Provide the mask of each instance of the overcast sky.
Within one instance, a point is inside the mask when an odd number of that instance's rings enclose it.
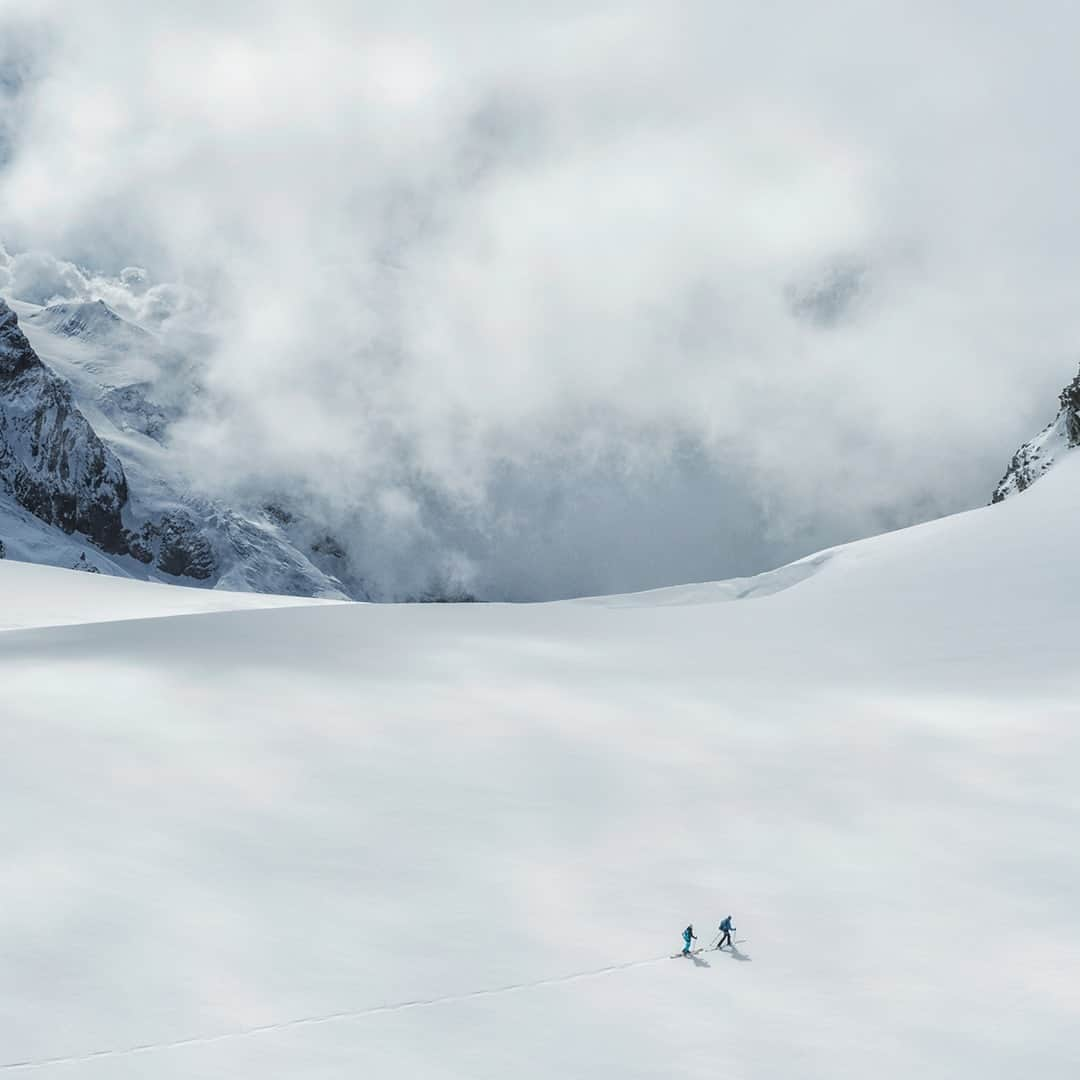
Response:
[[[1016,445],[1053,416],[1056,393],[1077,368],[1080,157],[1078,15],[1070,3],[619,2],[200,2],[0,3],[0,235],[10,255],[5,288],[27,299],[97,295],[165,333],[196,324],[212,333],[208,411],[178,434],[178,452],[198,457],[200,474],[221,491],[292,490],[335,523],[361,564],[394,591],[438,580],[513,598],[618,590],[756,572],[828,544],[986,502]]]

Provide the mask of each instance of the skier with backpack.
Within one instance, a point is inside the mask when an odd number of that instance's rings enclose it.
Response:
[[[719,929],[722,935],[719,942],[715,948],[722,949],[725,944],[733,946],[731,934],[736,931],[732,924],[732,916],[728,915],[719,925]]]

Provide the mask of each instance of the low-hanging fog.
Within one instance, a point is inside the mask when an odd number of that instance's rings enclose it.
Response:
[[[459,588],[487,598],[527,599],[639,588],[756,572],[826,545],[986,502],[1015,445],[1052,416],[1055,392],[1076,371],[1079,132],[1069,112],[1080,87],[1073,51],[1080,15],[1063,4],[610,2],[378,4],[358,1],[0,3],[0,292],[23,299],[103,298],[123,315],[198,349],[207,368],[202,408],[175,431],[172,445],[204,487],[229,499],[286,495],[331,524],[364,574],[387,596]]]

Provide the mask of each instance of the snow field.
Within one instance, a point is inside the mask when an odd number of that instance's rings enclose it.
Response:
[[[21,1070],[36,1077],[335,1080],[358,1075],[482,1080],[574,1077],[905,1078],[1074,1078],[1078,1068],[1080,889],[1075,557],[1080,533],[1080,461],[1067,459],[1025,495],[995,507],[838,549],[737,602],[711,585],[602,604],[373,606],[325,605],[15,630],[0,636],[0,813],[6,858],[0,866],[0,1065],[223,1035],[220,1040]],[[740,953],[668,960],[690,919],[704,939],[729,911],[745,940]],[[237,1036],[230,1032],[353,1011],[364,1015]],[[656,960],[609,973],[525,986],[616,965]],[[9,591],[28,568],[1,565]],[[445,996],[444,1003],[371,1011]]]

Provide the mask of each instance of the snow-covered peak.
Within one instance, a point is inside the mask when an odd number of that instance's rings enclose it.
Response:
[[[1034,438],[1020,447],[1014,455],[1006,472],[993,494],[992,503],[998,503],[1012,495],[1023,491],[1040,478],[1067,452],[1080,446],[1080,373],[1059,395],[1060,408],[1056,418]]]
[[[125,341],[143,341],[150,338],[149,333],[136,325],[126,321],[102,300],[84,302],[69,302],[53,304],[27,316],[27,321],[42,327],[59,336],[120,345]]]

